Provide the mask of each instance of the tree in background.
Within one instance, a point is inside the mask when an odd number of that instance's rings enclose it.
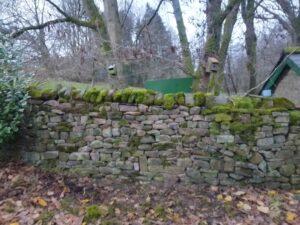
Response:
[[[177,29],[180,43],[182,58],[183,60],[185,73],[189,75],[194,77],[195,74],[193,62],[192,58],[189,44],[184,23],[181,9],[179,0],[172,0],[172,5],[174,14],[176,21]]]
[[[138,78],[144,81],[150,78],[152,79],[167,78],[176,74],[179,72],[174,70],[175,63],[178,59],[176,49],[173,44],[172,39],[171,32],[167,29],[158,13],[158,8],[154,9],[147,3],[145,13],[141,20],[137,21],[136,28],[136,46],[137,52],[141,55],[141,59],[139,63],[142,67],[138,70],[148,71],[140,74],[143,76]]]
[[[257,37],[255,31],[254,23],[255,13],[257,7],[254,1],[252,0],[243,0],[241,6],[242,10],[241,10],[244,23],[246,27],[245,37],[245,41],[247,58],[247,68],[250,80],[249,85],[249,89],[253,89],[256,85],[257,81],[256,76],[256,64],[257,58],[256,60]]]
[[[142,19],[137,25],[137,30],[142,30],[138,38],[137,43],[139,47],[148,51],[152,54],[154,54],[158,55],[162,57],[170,57],[168,50],[169,49],[173,46],[170,32],[168,31],[167,30],[159,14],[156,14],[152,21],[149,25],[144,26],[150,19],[155,13],[155,9],[151,8],[148,3],[146,6],[146,11]]]
[[[296,0],[277,0],[270,2],[272,3],[266,1],[264,2],[265,4],[260,5],[263,10],[263,11],[268,12],[266,13],[272,16],[270,18],[269,16],[265,14],[259,15],[259,18],[267,20],[277,20],[282,27],[287,31],[291,39],[292,45],[300,45],[300,2],[296,3]]]
[[[241,0],[230,0],[224,9],[222,9],[222,5],[223,1],[221,0],[207,0],[206,3],[206,23],[207,25],[206,40],[204,48],[204,54],[202,59],[199,64],[198,73],[199,79],[201,75],[200,89],[203,91],[210,91],[215,89],[215,84],[214,80],[215,80],[213,76],[210,76],[210,73],[207,73],[205,68],[208,58],[211,57],[219,58],[219,52],[222,39],[222,32],[223,24],[226,18],[235,8],[237,4],[240,4]],[[225,35],[228,36],[228,34]]]

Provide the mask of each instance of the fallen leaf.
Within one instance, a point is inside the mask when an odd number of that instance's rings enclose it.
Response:
[[[134,213],[131,212],[127,214],[127,218],[130,220],[134,219],[135,216]]]
[[[174,213],[172,216],[172,220],[176,223],[180,223],[181,219],[180,220],[180,215],[178,213]]]
[[[234,193],[232,193],[236,196],[240,196],[245,194],[247,192],[243,191],[238,191]]]
[[[292,222],[296,219],[297,215],[295,213],[291,212],[287,212],[286,215],[286,221],[288,222]]]
[[[221,194],[217,195],[217,199],[218,201],[222,201],[223,200],[223,196],[224,195]]]
[[[152,202],[151,201],[151,200],[150,196],[147,196],[146,201],[148,203]]]
[[[244,203],[240,201],[241,202],[238,202],[237,206],[238,208],[243,210],[246,211],[250,211],[251,210],[251,206],[249,204],[245,203]]]
[[[8,224],[10,225],[19,225],[19,223],[17,222],[13,222],[13,223]]]
[[[115,208],[115,213],[117,216],[121,214],[121,210],[119,208]]]
[[[268,190],[268,196],[270,197],[274,197],[279,194],[278,193],[278,192],[274,190],[270,190],[269,192]]]
[[[231,202],[232,201],[232,197],[228,195],[224,198],[224,202]]]
[[[84,199],[80,201],[82,204],[86,204],[90,202],[90,199]]]
[[[211,191],[216,192],[217,192],[219,188],[216,186],[212,186],[210,187]]]
[[[263,213],[268,214],[269,214],[270,211],[268,207],[261,206],[257,206],[257,210]]]
[[[54,194],[54,192],[52,191],[48,191],[47,194],[49,196],[53,196]]]
[[[35,197],[35,203],[43,207],[46,207],[47,206],[47,202],[42,198],[41,197],[37,197],[36,199]]]

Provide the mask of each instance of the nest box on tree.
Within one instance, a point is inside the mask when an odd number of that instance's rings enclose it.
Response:
[[[207,73],[216,72],[218,71],[219,63],[219,62],[216,58],[212,57],[209,57],[207,60],[206,67],[206,71]]]
[[[117,70],[115,65],[113,64],[114,65],[110,65],[108,68],[108,74],[112,76],[116,76],[117,74]]]

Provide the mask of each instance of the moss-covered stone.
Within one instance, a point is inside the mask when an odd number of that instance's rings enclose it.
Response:
[[[158,105],[159,106],[163,105],[164,101],[163,95],[161,94],[157,94],[154,99],[154,103],[153,101],[154,105]]]
[[[176,101],[178,105],[184,105],[185,103],[185,94],[182,92],[178,92],[180,93],[176,93],[175,98]]]
[[[31,97],[35,99],[40,99],[45,100],[56,99],[58,98],[58,94],[57,87],[47,88],[45,88],[41,87],[39,83],[36,83],[34,84],[28,88],[28,92]]]
[[[273,107],[278,108],[284,108],[289,110],[294,109],[295,109],[295,104],[289,100],[285,98],[274,98],[273,101]]]
[[[175,144],[171,142],[161,142],[159,143],[154,143],[153,146],[153,150],[163,151],[174,148],[175,146]]]
[[[224,113],[218,113],[220,114],[216,114],[215,117],[215,121],[221,123],[226,123],[228,124],[232,119],[233,118],[229,115]]]
[[[41,99],[42,95],[42,90],[38,89],[39,88],[29,87],[28,92],[30,96],[34,99]]]
[[[113,101],[116,102],[121,102],[122,96],[122,91],[120,90],[116,90],[113,95]]]
[[[118,123],[120,127],[128,126],[129,124],[128,120],[122,119],[118,122]]]
[[[129,144],[128,144],[131,149],[134,149],[132,148],[136,149],[139,145],[141,142],[141,137],[136,136],[132,136],[129,141]]]
[[[71,88],[71,98],[75,100],[82,100],[83,96],[85,92],[85,90],[81,90],[73,86]]]
[[[290,121],[292,125],[300,125],[300,111],[291,111],[290,114]]]
[[[122,95],[121,98],[121,102],[126,103],[130,102],[128,101],[131,95],[132,95],[133,89],[131,88],[126,88],[122,90],[121,91]]]
[[[173,94],[165,94],[163,100],[163,104],[164,108],[169,109],[167,110],[173,109],[174,106],[176,102]]]
[[[95,103],[99,104],[100,103],[104,102],[105,99],[108,93],[108,90],[100,90],[98,93],[98,94],[95,100]]]
[[[95,103],[96,99],[98,95],[101,90],[102,89],[100,89],[96,87],[92,87],[92,88],[87,89],[83,95],[83,100],[88,102]]]
[[[208,114],[221,113],[228,113],[232,112],[233,108],[232,104],[223,104],[215,106],[214,105],[211,109],[207,109],[203,111],[204,114]]]
[[[55,130],[58,131],[63,132],[67,132],[71,131],[72,127],[73,127],[72,124],[71,124],[68,122],[62,122],[58,124],[59,125],[55,127]]]
[[[194,98],[194,102],[195,106],[201,106],[199,107],[204,106],[205,106],[206,101],[206,97],[204,93],[200,92],[195,92],[193,98]]]
[[[220,134],[220,125],[218,123],[214,122],[213,122],[210,127],[209,131],[211,135],[216,135]]]
[[[258,127],[262,125],[262,119],[258,117],[252,117],[250,122],[249,123],[237,122],[237,121],[230,123],[230,129],[233,134],[236,134],[240,136],[242,140],[246,141],[247,142],[254,140],[254,133],[257,129]]]
[[[234,98],[233,99],[233,104],[235,108],[242,109],[254,109],[255,107],[255,105],[250,97],[236,97]]]
[[[233,159],[236,161],[247,162],[247,157],[243,155],[237,155],[237,154],[233,156]]]
[[[107,111],[104,106],[101,106],[99,109],[99,114],[100,118],[105,118],[106,119],[108,115]]]

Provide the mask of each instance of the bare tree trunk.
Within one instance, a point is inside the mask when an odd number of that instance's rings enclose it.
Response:
[[[122,30],[120,21],[119,17],[117,0],[103,0],[104,6],[104,19],[100,12],[94,1],[95,0],[83,0],[86,8],[90,17],[92,21],[94,21],[97,27],[97,30],[100,36],[101,42],[101,46],[104,54],[104,58],[106,62],[106,66],[115,65],[117,70],[118,82],[119,82],[118,86],[125,86],[126,84],[124,77],[123,70],[123,66],[120,58],[119,57],[119,51],[121,51],[122,43]],[[113,59],[111,62],[107,57],[109,55],[113,57]]]
[[[227,65],[228,73],[227,73],[232,85],[233,91],[234,89],[235,94],[237,94],[238,90],[237,92],[238,88],[233,78],[231,67],[231,60],[230,56],[228,56],[227,61]]]
[[[297,46],[299,46],[300,44],[300,11],[299,9],[299,14],[297,18],[296,18],[291,22],[293,29],[293,34],[291,34],[292,39],[292,43]]]
[[[107,27],[105,23],[104,19],[94,1],[95,0],[82,0],[88,15],[93,23],[96,25],[96,30],[99,36],[99,40],[102,54],[105,55],[109,54],[111,50],[111,46],[108,33],[107,31]]]
[[[37,49],[40,53],[41,54],[41,58],[40,60],[41,62],[44,66],[46,70],[46,73],[48,76],[53,78],[55,74],[55,67],[52,61],[50,52],[46,44],[46,35],[44,29],[42,29],[37,31],[38,49]],[[41,24],[43,19],[43,15],[40,20],[38,9],[38,1],[36,0],[34,2],[33,0],[34,6],[34,18],[37,24]]]
[[[222,10],[222,0],[208,0],[206,3],[206,14],[207,30],[206,41],[204,51],[204,56],[202,60],[199,64],[198,70],[201,75],[201,80],[200,89],[203,91],[211,91],[210,88],[214,89],[215,83],[211,83],[216,79],[210,79],[210,73],[206,72],[205,68],[202,63],[206,63],[209,57],[214,57],[219,58],[218,55],[220,47],[220,44],[222,36],[222,29],[223,23],[226,18],[231,12],[235,7],[235,6],[241,2],[241,0],[230,0],[224,10]]]
[[[219,51],[219,61],[220,63],[219,68],[220,72],[223,72],[224,71],[225,63],[227,56],[229,45],[232,37],[232,33],[236,22],[237,20],[237,16],[239,9],[240,4],[239,4],[235,6],[233,11],[228,15],[225,21],[223,29],[223,33],[222,37],[221,44]]]
[[[117,0],[103,0],[104,6],[104,13],[106,21],[107,28],[110,39],[116,67],[117,67],[117,72],[120,86],[126,86],[127,83],[125,77],[122,60],[120,57],[123,43],[122,42],[122,29],[118,11],[118,5]]]
[[[222,37],[221,44],[218,55],[219,55],[219,60],[220,64],[219,65],[219,69],[216,82],[217,81],[215,89],[220,90],[222,83],[224,79],[224,69],[227,56],[228,52],[229,45],[232,37],[232,34],[234,26],[237,20],[237,16],[239,9],[240,4],[236,4],[234,8],[229,14],[226,18],[225,23],[224,21],[223,33]]]
[[[249,83],[249,89],[254,88],[256,85],[256,55],[257,41],[257,37],[255,31],[254,25],[255,5],[253,0],[243,0],[242,5],[242,14],[243,20],[246,26],[245,40],[247,57],[248,57],[247,68],[249,75],[250,80]]]
[[[38,31],[39,49],[39,50],[41,54],[41,59],[42,63],[45,67],[47,71],[49,77],[55,77],[55,67],[52,61],[51,56],[51,55],[47,46],[46,47],[45,33],[43,29]]]
[[[189,44],[184,23],[181,9],[180,5],[179,0],[172,0],[172,4],[175,17],[176,21],[179,38],[182,51],[182,56],[184,64],[184,68],[186,73],[191,76],[194,76],[194,68],[192,60],[191,52],[190,51]]]

